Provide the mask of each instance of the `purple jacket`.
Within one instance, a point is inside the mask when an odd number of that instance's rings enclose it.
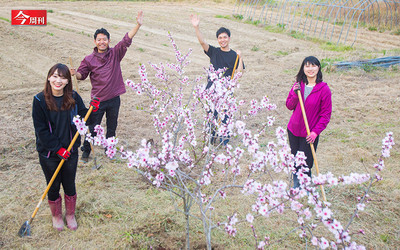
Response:
[[[332,111],[332,107],[331,92],[326,82],[321,82],[316,84],[309,95],[304,103],[305,110],[308,121],[310,132],[314,132],[318,135],[326,128],[330,120]],[[295,136],[302,137],[307,137],[307,132],[305,126],[299,101],[297,94],[294,92],[292,87],[290,91],[286,101],[286,106],[289,110],[293,110],[293,113],[288,124],[288,128]],[[304,94],[305,84],[301,83],[301,92],[304,102]]]
[[[109,48],[107,52],[102,53],[98,53],[97,47],[95,47],[93,53],[85,57],[81,63],[77,71],[82,75],[82,80],[86,79],[89,74],[92,86],[91,94],[91,98],[96,97],[101,101],[106,101],[118,96],[126,92],[121,70],[120,63],[132,41],[127,34],[122,39],[114,48]]]

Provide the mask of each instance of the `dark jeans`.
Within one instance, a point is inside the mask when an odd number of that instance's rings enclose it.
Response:
[[[116,131],[118,120],[119,111],[120,105],[120,96],[116,97],[106,101],[101,102],[98,111],[91,114],[92,123],[89,127],[90,132],[92,136],[96,136],[94,129],[95,126],[101,124],[102,119],[105,113],[106,115],[106,125],[107,127],[106,138],[112,137],[116,135]],[[81,149],[83,151],[90,152],[91,150],[90,143],[85,140]]]
[[[218,144],[222,142],[226,146],[229,142],[229,138],[230,138],[229,134],[227,137],[221,137],[223,138],[216,136],[217,132],[215,127],[212,127],[211,130],[211,143],[213,144],[218,143]],[[213,114],[214,116],[214,117],[217,122],[217,128],[220,124],[220,122],[224,123],[222,124],[227,124],[227,122],[228,116],[224,114],[224,119],[221,121],[219,121],[219,115],[217,111],[215,109]],[[206,88],[207,89],[211,87],[213,83],[209,78],[208,81]],[[208,112],[212,112],[211,110]]]
[[[60,186],[62,183],[65,195],[72,196],[76,194],[75,180],[77,168],[78,157],[78,153],[76,152],[71,154],[67,161],[65,161],[61,168],[48,192],[48,200],[54,201],[58,199],[60,195]],[[48,184],[53,176],[61,160],[61,159],[56,156],[53,156],[49,158],[39,155],[39,161],[46,179],[46,183]]]
[[[229,140],[230,136],[219,137],[216,130],[221,123],[222,122],[223,124],[227,124],[227,122],[228,116],[224,114],[224,118],[221,122],[219,119],[219,115],[218,112],[214,110],[214,114],[213,112],[214,118],[217,122],[217,127],[215,128],[214,126],[211,130],[211,142],[212,144],[224,142],[222,144],[226,146],[229,142]],[[217,140],[218,139],[220,140]]]
[[[305,137],[299,137],[294,135],[291,131],[287,130],[288,132],[289,143],[291,148],[291,154],[296,155],[298,151],[303,151],[306,157],[307,157],[306,161],[308,169],[309,167],[309,172],[305,173],[311,177],[311,169],[313,165],[314,162],[311,149],[310,144],[307,142]],[[298,187],[298,182],[297,177],[294,173],[293,175],[294,185],[295,188]],[[316,152],[319,139],[319,135],[318,135],[315,140],[313,144]],[[297,170],[300,169],[296,167]]]

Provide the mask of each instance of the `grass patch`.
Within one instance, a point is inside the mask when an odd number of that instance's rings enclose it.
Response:
[[[391,32],[391,34],[396,35],[400,35],[400,29],[398,29],[396,30]]]
[[[305,40],[307,39],[307,37],[304,33],[296,31],[291,31],[290,34],[290,36],[296,39],[300,39]]]
[[[3,17],[0,17],[0,20],[3,20],[8,22],[10,23],[12,22],[8,19]]]
[[[378,69],[379,68],[369,63],[364,63],[366,64],[363,64],[361,68],[366,72],[368,73],[370,72]]]
[[[229,19],[231,19],[231,16],[229,15],[217,15],[214,17],[218,18]]]
[[[343,61],[345,59],[341,57],[339,58],[322,58],[321,61],[321,69],[325,71],[326,72],[332,72],[334,70],[334,66],[333,65],[337,62]]]
[[[296,75],[298,72],[298,68],[296,67],[297,68],[285,69],[284,68],[283,72],[288,75]]]
[[[238,20],[242,20],[243,19],[243,15],[236,14],[232,16],[234,17],[234,18]]]
[[[335,24],[339,26],[343,26],[344,22],[345,21],[339,21],[335,23]]]
[[[385,243],[389,243],[390,239],[390,236],[387,234],[380,234],[380,236],[379,236],[381,240]]]
[[[142,48],[138,48],[138,51],[142,52],[146,51]]]
[[[285,31],[284,26],[277,24],[279,25],[274,26],[270,25],[267,25],[263,28],[266,30],[270,32],[279,33],[283,33]]]
[[[322,50],[323,49],[326,50],[339,52],[352,51],[354,48],[350,46],[339,44],[335,44],[331,42],[327,42],[321,45]]]
[[[259,51],[259,49],[255,44],[251,49],[251,51]]]
[[[279,51],[275,52],[275,55],[280,56],[285,56],[289,54],[289,52],[285,51]]]
[[[254,21],[249,19],[245,21],[245,23],[255,25],[256,26],[260,24],[262,22],[259,20]]]

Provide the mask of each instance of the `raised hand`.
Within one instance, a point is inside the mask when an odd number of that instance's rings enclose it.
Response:
[[[139,11],[137,17],[136,18],[137,24],[141,26],[143,22],[143,11]]]
[[[194,27],[198,27],[200,22],[200,20],[198,16],[199,15],[191,14],[190,16],[191,22]]]

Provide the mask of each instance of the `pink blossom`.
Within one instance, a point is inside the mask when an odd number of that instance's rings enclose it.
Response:
[[[266,204],[260,207],[258,212],[263,216],[268,216],[268,205]]]
[[[313,236],[311,240],[312,245],[317,246],[318,244],[318,238],[314,236]]]
[[[232,173],[235,175],[240,175],[240,168],[238,165],[237,167],[233,167],[232,169]]]
[[[298,166],[307,166],[306,159],[307,158],[304,153],[305,152],[299,151],[298,151],[295,158],[295,165]]]
[[[265,244],[266,245],[264,241],[260,241],[257,247],[259,248],[257,249],[264,249]]]
[[[254,216],[252,214],[248,213],[246,216],[246,220],[250,223],[252,223],[254,219]]]
[[[325,249],[329,247],[330,245],[328,241],[323,237],[321,237],[320,240],[319,247],[320,245],[321,249]]]
[[[291,209],[294,211],[299,211],[303,206],[304,205],[297,201],[292,201],[291,204]]]
[[[318,216],[322,218],[322,220],[326,220],[330,219],[332,215],[332,211],[328,208],[327,207],[323,209],[318,212]]]
[[[365,207],[365,204],[363,203],[359,203],[357,204],[357,208],[359,211],[363,211]]]
[[[297,220],[300,225],[303,225],[304,224],[304,220],[303,217],[298,217],[298,220]]]
[[[311,219],[312,215],[312,213],[309,208],[305,208],[307,209],[303,210],[303,214],[305,215],[307,220]]]

